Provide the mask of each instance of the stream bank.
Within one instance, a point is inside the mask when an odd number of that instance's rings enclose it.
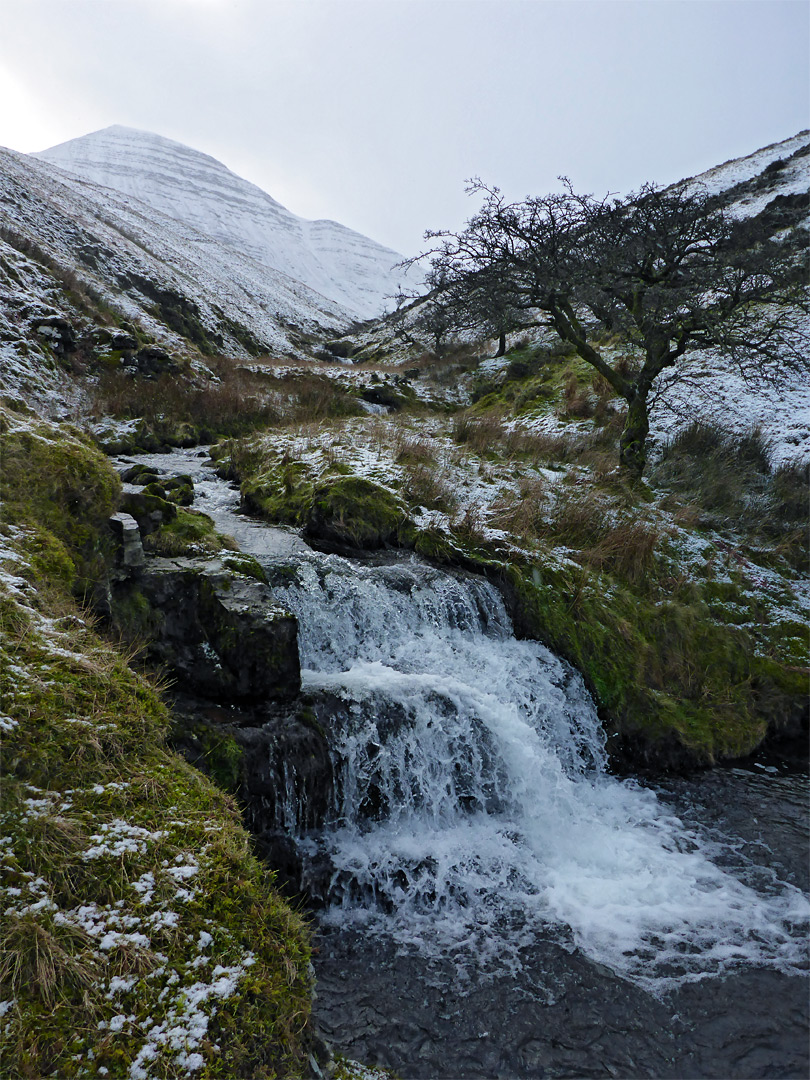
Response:
[[[281,862],[318,903],[318,1022],[337,1048],[363,1060],[391,1065],[406,1077],[498,1076],[800,1076],[806,1068],[805,880],[806,782],[800,775],[735,769],[645,787],[609,777],[595,714],[574,674],[535,643],[514,641],[502,603],[491,586],[398,556],[355,561],[313,553],[295,534],[237,517],[234,492],[203,472],[196,484],[203,506],[263,567],[277,599],[299,617],[305,701],[295,718],[311,741],[304,755],[322,762],[303,799],[283,750],[269,768],[266,735],[291,719],[217,708],[244,756],[236,770],[247,815],[271,859]],[[511,692],[532,663],[522,703],[513,715],[489,699],[505,676]],[[251,769],[274,797],[248,797]],[[419,668],[440,647],[438,667]],[[530,726],[508,731],[522,716],[533,717]]]

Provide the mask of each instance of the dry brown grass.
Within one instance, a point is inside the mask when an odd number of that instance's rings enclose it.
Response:
[[[583,386],[579,381],[576,375],[572,373],[566,380],[563,387],[562,398],[559,408],[559,415],[563,418],[591,418],[595,412],[595,404],[592,391],[590,386]]]
[[[524,540],[537,540],[544,531],[544,512],[547,507],[549,494],[547,482],[539,478],[534,478],[521,481],[519,493],[514,495],[501,494],[492,504],[490,522],[495,527],[507,531]]]
[[[96,389],[92,412],[96,417],[111,416],[123,418],[143,417],[152,428],[158,430],[168,422],[193,425],[202,441],[224,435],[236,435],[260,427],[286,425],[357,414],[361,411],[355,397],[328,377],[315,371],[298,374],[286,372],[268,379],[266,371],[255,372],[227,358],[215,358],[210,365],[218,374],[218,380],[205,382],[166,374],[154,379],[135,378],[125,372],[116,371],[102,375]]]
[[[463,411],[454,417],[452,429],[452,435],[453,441],[460,445],[465,445],[479,453],[493,452],[499,448],[503,442],[506,431],[505,421],[503,415],[493,412],[478,416]]]
[[[587,488],[579,488],[558,497],[551,516],[551,524],[544,530],[547,538],[572,549],[577,559],[590,567],[615,573],[631,582],[636,583],[648,578],[654,570],[654,553],[661,536],[658,529],[643,521],[624,513],[620,516],[610,512],[594,490]]]
[[[618,463],[617,440],[624,423],[623,414],[610,412],[604,424],[589,432],[576,430],[560,432],[537,431],[509,422],[504,413],[493,411],[480,415],[466,411],[456,414],[453,420],[452,437],[454,442],[480,454],[499,454],[511,459],[523,459],[535,464],[577,462],[591,467],[603,474],[615,468]]]
[[[462,515],[456,517],[452,522],[452,527],[455,534],[464,545],[469,548],[484,547],[486,543],[484,528],[485,527],[481,510],[478,506],[468,506]]]
[[[405,464],[405,477],[402,490],[404,494],[412,504],[447,512],[457,506],[458,500],[445,470],[426,463]]]
[[[53,1007],[60,998],[68,998],[77,990],[91,995],[97,982],[97,966],[92,957],[93,942],[88,934],[74,926],[47,924],[35,913],[9,916],[0,937],[0,984],[9,986],[15,996],[19,996],[22,992],[35,993],[47,1007]]]
[[[395,461],[399,464],[418,464],[429,465],[433,463],[436,455],[435,448],[429,440],[421,436],[416,435],[401,428],[393,428],[393,443],[392,447]]]

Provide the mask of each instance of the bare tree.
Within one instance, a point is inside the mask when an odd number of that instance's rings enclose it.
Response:
[[[601,374],[629,406],[620,442],[620,464],[637,478],[643,473],[649,427],[648,411],[651,389],[661,372],[692,362],[701,350],[714,350],[746,376],[767,366],[807,365],[807,334],[797,315],[806,309],[807,248],[790,233],[773,239],[761,220],[737,221],[716,199],[693,187],[662,191],[649,184],[624,200],[575,194],[566,179],[563,192],[507,204],[499,190],[474,181],[468,190],[484,196],[483,206],[460,233],[428,233],[435,245],[419,258],[431,257],[434,274],[456,298],[467,295],[473,311],[480,296],[488,293],[515,318],[522,312],[526,323],[549,326]],[[639,358],[637,370],[627,373],[598,343],[604,332],[618,336]]]

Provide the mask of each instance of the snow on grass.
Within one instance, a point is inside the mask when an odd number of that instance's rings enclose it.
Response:
[[[162,746],[168,718],[154,691],[93,630],[86,618],[49,609],[50,600],[28,585],[27,529],[5,523],[0,530],[0,675],[3,703],[3,776],[0,793],[0,972],[3,978],[0,1049],[6,1068],[34,1075],[207,1076],[220,1065],[232,1075],[252,1075],[269,1051],[256,1047],[268,1026],[287,1033],[269,1047],[287,1061],[297,1060],[297,1035],[309,1007],[308,949],[301,922],[274,896],[250,854],[232,805],[204,779]],[[221,1016],[227,1016],[228,1042],[219,1046],[211,1035]],[[42,422],[23,418],[13,422],[40,438]],[[244,996],[249,977],[254,995]]]
[[[810,463],[810,368],[804,371],[782,370],[778,383],[762,379],[753,385],[718,360],[705,357],[698,371],[692,373],[688,380],[680,380],[677,374],[659,379],[660,389],[650,416],[652,437],[658,444],[695,420],[706,422],[725,432],[742,435],[758,428],[766,438],[773,467],[789,462]]]

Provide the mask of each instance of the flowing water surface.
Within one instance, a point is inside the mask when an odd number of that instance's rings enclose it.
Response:
[[[538,643],[516,640],[500,594],[490,582],[430,567],[411,555],[355,560],[312,552],[297,536],[238,517],[235,494],[187,453],[143,458],[195,476],[198,505],[266,565],[279,600],[299,617],[303,683],[329,732],[337,782],[328,822],[319,831],[298,830],[298,846],[323,892],[318,934],[319,1022],[339,1050],[395,1067],[403,1077],[656,1076],[804,1076],[807,1070],[807,778],[775,766],[721,771],[651,787],[609,775],[601,726],[580,675]]]

